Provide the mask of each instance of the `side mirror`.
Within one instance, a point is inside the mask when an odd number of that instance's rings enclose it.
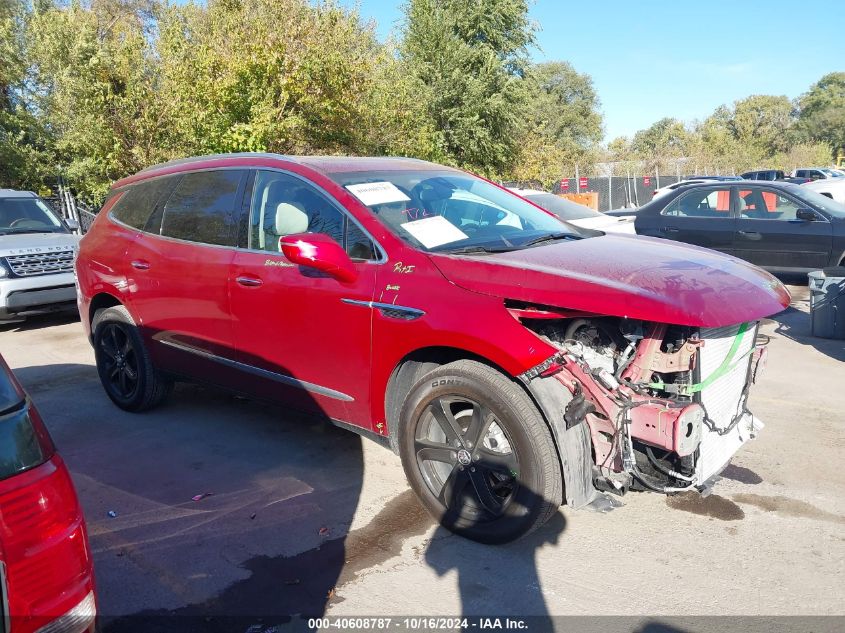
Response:
[[[352,260],[338,243],[329,236],[322,234],[301,233],[284,236],[279,239],[280,250],[288,260],[295,264],[316,269],[342,282],[349,283],[355,281],[358,276],[358,272]]]
[[[80,227],[79,223],[76,219],[72,218],[67,218],[63,221],[69,230],[74,231],[78,230]]]
[[[815,221],[817,218],[816,213],[810,209],[803,208],[796,211],[796,219],[804,221]]]

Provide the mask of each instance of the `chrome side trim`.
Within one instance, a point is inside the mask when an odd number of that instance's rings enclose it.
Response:
[[[219,356],[201,349],[171,340],[160,339],[159,343],[189,353],[193,354],[244,372],[275,381],[285,385],[302,389],[309,392],[346,402],[353,402],[354,398],[344,393],[312,383],[294,378],[294,377],[274,372]]]
[[[342,298],[341,301],[348,304],[378,309],[382,315],[388,318],[393,318],[405,320],[415,320],[425,315],[424,311],[416,308],[379,302],[358,300],[345,298]]]

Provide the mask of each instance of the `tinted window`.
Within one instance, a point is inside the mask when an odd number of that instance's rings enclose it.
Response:
[[[25,407],[0,416],[0,479],[4,479],[44,463],[50,457],[41,441],[34,422],[30,416],[29,409]]]
[[[189,173],[184,175],[165,205],[161,230],[162,235],[191,241],[217,245],[234,246],[236,235],[237,213],[236,209],[240,183],[246,172],[241,170],[220,170]]]
[[[326,234],[345,247],[351,257],[361,259],[372,259],[376,257],[373,243],[355,223],[350,221],[329,199],[299,178],[279,172],[259,171],[253,188],[249,233],[249,248],[278,252],[280,236],[298,233],[319,233]]]
[[[165,200],[179,178],[171,176],[146,181],[130,186],[111,209],[111,215],[117,220],[133,228],[149,230],[147,223],[157,205]],[[158,226],[152,231],[158,233]]]
[[[3,412],[18,405],[23,399],[5,372],[2,362],[0,360],[0,412]]]
[[[722,189],[698,189],[682,194],[668,205],[661,213],[665,215],[680,217],[730,217],[730,188]]]

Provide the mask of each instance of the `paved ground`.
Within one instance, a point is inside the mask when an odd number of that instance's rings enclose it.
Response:
[[[632,614],[658,616],[709,614],[845,614],[845,407],[845,344],[810,338],[805,289],[793,287],[794,307],[764,326],[772,337],[768,373],[753,393],[752,408],[768,425],[759,438],[740,452],[711,497],[670,499],[651,494],[628,494],[623,507],[606,516],[565,510],[534,537],[495,549],[470,543],[435,528],[408,490],[398,460],[389,451],[349,433],[309,421],[278,407],[252,403],[203,386],[180,386],[168,406],[142,416],[122,413],[108,402],[97,381],[92,352],[76,321],[52,317],[33,320],[21,326],[0,326],[0,349],[39,406],[74,477],[87,516],[96,567],[101,612],[114,616],[133,614],[321,614],[326,614],[484,614]],[[197,502],[192,496],[213,493]]]

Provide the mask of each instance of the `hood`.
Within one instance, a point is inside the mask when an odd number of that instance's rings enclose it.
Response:
[[[634,221],[636,216],[617,217],[611,216],[601,215],[567,221],[570,223],[584,228],[609,232],[616,232],[634,234],[635,232]]]
[[[0,235],[0,257],[45,252],[78,249],[80,237],[69,233],[26,233],[7,235]]]
[[[770,274],[746,262],[706,249],[658,239],[616,233],[577,241],[560,242],[506,253],[478,255],[431,254],[431,259],[446,278],[465,289],[498,297],[600,314],[699,327],[717,327],[755,320],[781,311],[789,305],[790,295],[784,286]]]

